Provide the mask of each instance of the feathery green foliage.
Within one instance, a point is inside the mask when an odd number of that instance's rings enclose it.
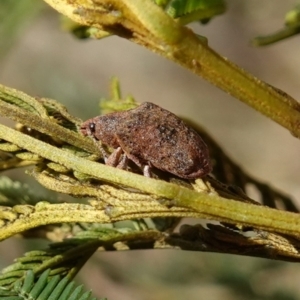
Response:
[[[6,300],[24,300],[28,299],[37,300],[96,300],[96,298],[92,297],[90,292],[84,292],[82,285],[76,287],[75,282],[72,282],[68,276],[52,275],[49,268],[39,275],[35,275],[33,271],[31,270],[26,271],[24,277],[18,280],[9,288],[0,286],[0,295],[1,299]]]
[[[300,261],[299,214],[292,198],[247,174],[242,168],[229,158],[220,146],[196,124],[191,124],[203,137],[210,150],[214,166],[212,176],[192,181],[184,180],[163,172],[154,172],[154,178],[141,177],[141,170],[130,163],[126,171],[104,165],[101,151],[95,141],[80,134],[79,129],[82,121],[69,113],[65,107],[55,100],[43,98],[35,98],[5,86],[0,86],[0,114],[16,122],[15,130],[0,124],[0,171],[32,166],[27,173],[48,189],[72,197],[72,201],[64,203],[37,195],[28,187],[5,177],[0,177],[0,239],[5,239],[19,233],[22,237],[41,237],[53,241],[46,250],[30,251],[2,270],[0,277],[0,299],[91,299],[90,292],[84,292],[71,281],[96,250],[111,251],[141,249],[175,249],[226,253],[255,256],[288,261]],[[112,35],[120,36],[141,45],[194,72],[276,121],[300,138],[299,119],[300,104],[284,92],[261,81],[216,53],[206,42],[183,25],[200,20],[203,24],[213,17],[225,12],[225,0],[110,0],[88,1],[45,0],[70,19],[65,24],[80,37],[97,39]],[[23,21],[35,11],[32,7],[32,1],[1,1],[0,7],[12,12],[9,19],[6,12],[0,11],[4,26],[0,33],[5,39],[22,27]],[[134,108],[137,104],[132,96],[122,98],[118,80],[114,78],[111,85],[111,99],[102,99],[101,110],[106,113]],[[295,33],[299,31],[299,6],[287,15],[286,26]],[[209,220],[207,224],[188,225],[183,221],[178,231],[174,229],[182,219],[187,217]],[[257,188],[262,205],[249,197],[247,189],[251,185]],[[221,222],[214,225],[210,220]]]

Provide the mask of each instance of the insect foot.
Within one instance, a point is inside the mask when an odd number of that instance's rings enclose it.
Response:
[[[151,176],[151,168],[156,168],[160,170],[168,172],[185,179],[202,178],[212,170],[208,149],[206,145],[196,131],[190,127],[174,114],[150,102],[144,102],[137,108],[126,111],[112,113],[102,116],[95,117],[84,122],[81,127],[82,134],[90,136],[104,144],[117,150],[118,155],[113,154],[117,159],[130,160],[132,161],[143,170],[146,176]],[[105,163],[115,166],[126,165],[119,161],[108,158]]]

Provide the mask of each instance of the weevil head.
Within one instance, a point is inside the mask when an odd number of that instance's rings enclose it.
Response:
[[[99,140],[105,144],[114,148],[118,147],[118,144],[116,140],[116,133],[120,125],[120,119],[117,114],[109,114],[102,116],[96,117],[88,120],[83,123],[80,128],[81,133],[86,136],[90,136],[97,140]]]
[[[94,120],[95,119],[90,119],[86,121],[81,125],[80,130],[80,132],[85,136],[94,136],[96,129],[96,124]]]

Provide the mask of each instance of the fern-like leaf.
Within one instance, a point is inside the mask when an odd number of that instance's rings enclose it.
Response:
[[[26,272],[26,276],[22,279],[17,281],[12,288],[6,288],[0,286],[0,295],[1,299],[6,300],[23,300],[28,299],[37,300],[96,300],[96,298],[91,298],[91,291],[84,292],[82,285],[75,287],[75,282],[70,282],[70,278],[68,276],[62,277],[59,275],[54,276],[50,276],[50,269],[44,271],[40,276],[34,275],[34,271],[30,270]]]

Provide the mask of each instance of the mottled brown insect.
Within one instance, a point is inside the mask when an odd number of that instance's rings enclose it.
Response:
[[[84,122],[81,127],[81,132],[85,135],[89,135],[100,141],[105,145],[112,147],[116,150],[108,157],[102,146],[101,149],[104,154],[106,164],[125,169],[128,159],[132,161],[143,170],[145,176],[151,176],[150,171],[152,167],[169,172],[181,178],[190,179],[199,178],[208,174],[211,170],[211,164],[207,146],[196,132],[174,114],[152,103],[146,102],[134,109],[126,111],[112,113],[102,116],[95,117]]]

